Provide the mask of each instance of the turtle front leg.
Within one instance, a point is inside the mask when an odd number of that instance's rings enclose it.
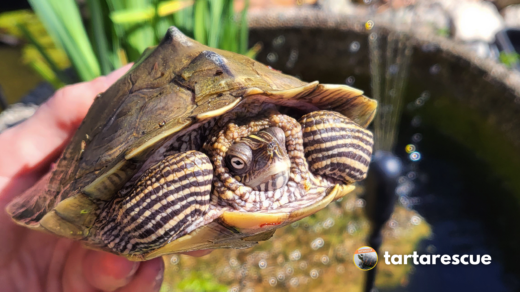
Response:
[[[365,129],[341,114],[331,111],[315,111],[303,116],[299,121],[302,126],[304,151],[306,159],[312,172],[334,182],[340,182],[349,184],[358,181],[363,180],[366,176],[371,158],[373,143],[373,136],[371,132]]]
[[[197,151],[189,151],[187,152],[174,154],[167,157],[146,171],[139,179],[127,195],[116,198],[105,206],[93,228],[92,245],[111,250],[113,252],[131,257],[135,257],[154,250],[171,241],[188,233],[194,222],[204,216],[208,209],[209,205],[213,171],[212,164],[206,155]]]

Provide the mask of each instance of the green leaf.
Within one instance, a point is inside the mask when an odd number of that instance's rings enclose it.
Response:
[[[221,18],[224,11],[224,7],[225,3],[224,0],[212,0],[210,2],[211,24],[209,28],[208,44],[210,47],[217,48],[221,29]]]
[[[90,12],[91,17],[90,21],[91,29],[93,37],[93,42],[98,59],[101,69],[101,73],[105,75],[111,72],[114,68],[111,64],[110,52],[107,39],[105,33],[105,22],[103,16],[103,10],[101,6],[100,0],[87,0],[87,2]]]
[[[249,30],[247,20],[247,11],[249,7],[249,0],[245,0],[245,5],[243,11],[242,9],[241,17],[240,22],[241,20],[240,29],[240,42],[239,47],[240,45],[238,52],[244,55],[247,51],[248,43],[248,34]]]
[[[137,22],[148,21],[153,19],[156,14],[161,17],[173,14],[181,10],[193,5],[193,1],[181,1],[178,0],[174,1],[163,2],[157,3],[157,6],[150,6],[145,8],[127,9],[117,10],[111,13],[110,16],[113,22],[119,24],[131,24]]]
[[[40,60],[34,59],[29,62],[29,66],[30,66],[44,79],[48,82],[55,88],[57,89],[62,87],[66,85],[60,80],[52,69],[44,62]]]
[[[520,62],[520,54],[516,53],[511,53],[501,52],[499,56],[499,58],[500,62],[507,66],[511,68],[514,65]]]
[[[33,45],[48,64],[48,68],[54,72],[54,76],[53,77],[48,73],[43,69],[41,69],[42,65],[38,64],[33,66],[33,68],[37,69],[38,73],[42,73],[45,74],[44,79],[53,79],[57,77],[61,79],[65,83],[72,83],[73,81],[60,70],[58,66],[54,61],[47,53],[47,52],[34,36],[30,32],[25,26],[20,24],[18,26],[20,30],[27,39]]]
[[[207,13],[207,0],[197,0],[194,7],[194,38],[199,42],[205,44],[207,43],[206,21]]]
[[[82,23],[81,17],[76,3],[72,0],[29,0],[32,7],[57,45],[61,46],[67,53],[75,69],[82,80],[90,80],[100,75],[100,69],[95,55]]]

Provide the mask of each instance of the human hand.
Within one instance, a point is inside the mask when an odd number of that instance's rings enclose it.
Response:
[[[35,231],[16,225],[5,211],[6,204],[38,181],[49,169],[51,163],[55,161],[85,116],[96,95],[104,91],[131,67],[128,65],[104,77],[100,77],[92,81],[68,86],[56,92],[54,96],[40,107],[32,118],[0,134],[0,232],[2,238],[0,244],[0,286],[2,291],[76,291],[80,292],[103,291],[158,291],[162,282],[164,263],[160,257],[146,262],[131,262],[122,257],[105,252],[86,249],[80,243],[53,235]],[[195,256],[206,255],[208,251],[197,251],[189,254]]]

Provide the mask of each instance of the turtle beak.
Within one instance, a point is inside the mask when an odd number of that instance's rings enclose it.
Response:
[[[289,159],[279,159],[272,154],[273,158],[272,163],[266,168],[264,172],[260,174],[248,182],[247,183],[248,186],[258,191],[269,191],[278,189],[284,186],[287,182],[289,177],[290,161]]]

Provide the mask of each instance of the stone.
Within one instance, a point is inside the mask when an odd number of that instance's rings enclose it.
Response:
[[[511,5],[507,7],[503,10],[504,19],[505,21],[505,25],[508,27],[519,28],[520,26],[520,4],[516,4],[518,5]]]

